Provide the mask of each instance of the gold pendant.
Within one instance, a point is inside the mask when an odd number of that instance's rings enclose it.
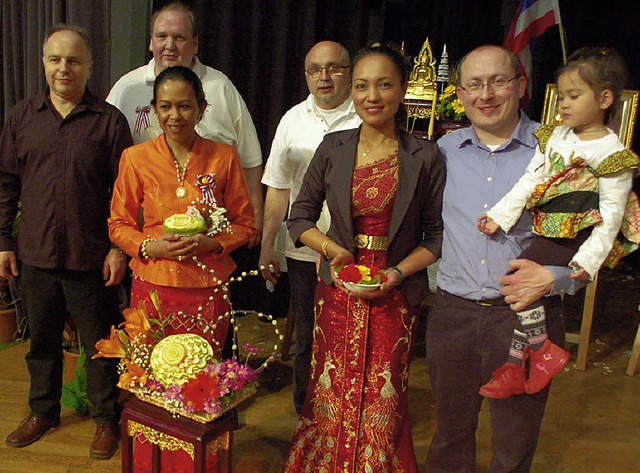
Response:
[[[186,197],[187,193],[186,189],[184,187],[180,186],[176,189],[175,193],[178,198],[182,198]]]

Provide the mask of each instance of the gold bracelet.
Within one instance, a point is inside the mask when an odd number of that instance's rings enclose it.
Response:
[[[321,249],[322,253],[325,257],[325,258],[329,259],[329,256],[327,252],[327,248],[329,244],[333,242],[333,240],[329,238],[322,243]]]
[[[140,246],[140,250],[139,252],[142,260],[148,260],[153,258],[150,258],[147,252],[147,248],[146,248],[148,243],[157,240],[154,238],[149,236],[144,240]]]

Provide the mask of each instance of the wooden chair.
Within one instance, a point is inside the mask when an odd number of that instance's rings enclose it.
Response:
[[[598,279],[597,274],[594,279],[586,288],[580,333],[566,333],[566,342],[578,344],[578,353],[576,361],[576,368],[581,371],[585,370],[597,291]],[[639,91],[635,90],[624,90],[621,96],[622,107],[614,122],[607,125],[616,131],[622,143],[627,147],[631,147],[637,114]],[[554,123],[561,123],[557,111],[557,92],[555,84],[547,84],[541,119],[541,123],[545,124]],[[626,374],[633,368],[634,372],[640,353],[640,332],[634,342],[635,364],[633,354]]]
[[[627,375],[632,376],[634,375],[640,358],[640,325],[636,334],[636,335],[631,354],[631,356],[626,372]]]

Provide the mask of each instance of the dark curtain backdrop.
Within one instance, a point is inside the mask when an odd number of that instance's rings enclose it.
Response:
[[[407,0],[400,2],[386,1],[384,32],[385,38],[399,42],[404,41],[408,53],[417,55],[424,40],[428,36],[435,56],[439,60],[443,45],[447,44],[450,65],[454,64],[470,49],[486,43],[502,44],[519,0],[513,0],[479,0],[474,2],[431,0]],[[640,8],[636,3],[622,0],[599,1],[593,0],[559,0],[561,15],[567,38],[568,54],[583,46],[594,45],[605,45],[617,49],[624,57],[630,73],[629,88],[640,89],[640,56],[637,49],[640,44]],[[553,73],[562,63],[562,55],[558,31],[558,27],[553,27],[538,40],[534,54],[533,97],[527,111],[532,118],[539,120],[543,104],[545,84],[554,81]],[[639,149],[640,133],[636,130],[634,148]]]
[[[46,86],[42,62],[42,45],[46,28],[61,22],[83,26],[89,30],[94,62],[93,72],[88,86],[99,96],[106,96],[109,90],[110,52],[110,0],[2,0],[0,14],[0,41],[2,50],[0,76],[0,80],[3,85],[0,97],[0,123],[4,123],[6,116],[15,103],[27,97],[40,93]]]
[[[368,9],[365,0],[204,0],[185,2],[193,8],[197,16],[199,28],[199,57],[203,63],[220,70],[228,75],[245,100],[254,120],[266,160],[277,125],[285,112],[308,95],[304,74],[304,58],[309,49],[318,41],[328,39],[340,42],[352,52],[357,50],[365,43],[368,25]],[[171,1],[155,0],[153,7],[154,11]]]

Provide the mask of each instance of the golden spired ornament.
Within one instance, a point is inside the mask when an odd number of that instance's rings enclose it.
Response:
[[[181,169],[178,161],[173,155],[174,162],[176,169],[176,175],[179,185],[176,189],[175,193],[178,198],[183,198],[187,196],[187,191],[184,186],[187,170],[191,155],[191,153],[189,153],[184,167],[185,168]]]

